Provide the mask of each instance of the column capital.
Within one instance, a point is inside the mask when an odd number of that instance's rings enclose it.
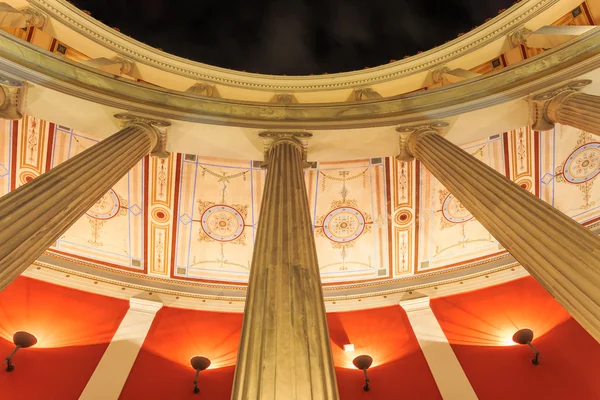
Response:
[[[24,101],[25,87],[24,83],[0,74],[0,117],[6,119],[17,120],[22,118],[22,109]]]
[[[576,80],[555,88],[551,90],[535,94],[531,97],[532,129],[542,131],[552,129],[558,120],[556,113],[566,98],[580,91],[586,86],[591,84],[592,80]]]
[[[439,134],[443,136],[443,130],[448,127],[448,123],[441,121],[435,121],[437,122],[432,122],[409,126],[401,126],[396,128],[396,130],[399,134],[399,153],[396,159],[403,162],[408,162],[413,160],[414,156],[412,148],[416,139],[421,135],[429,133]]]
[[[424,296],[418,298],[400,301],[399,304],[407,313],[417,311],[426,310],[430,309],[430,299],[428,296]]]
[[[122,128],[132,125],[142,126],[148,133],[152,135],[153,148],[150,155],[161,158],[168,158],[169,154],[166,150],[167,135],[166,128],[172,124],[168,121],[130,114],[124,113],[119,113],[114,115],[114,117],[122,122]]]
[[[512,48],[517,47],[521,45],[526,45],[527,38],[531,35],[533,31],[523,26],[521,26],[514,30],[508,34],[508,39],[510,44]]]
[[[312,133],[298,131],[300,132],[286,132],[267,131],[259,133],[259,135],[263,140],[263,151],[264,159],[261,165],[264,168],[268,167],[269,163],[271,149],[275,147],[276,145],[284,143],[290,143],[296,146],[302,154],[303,166],[308,167],[309,165],[307,161],[308,139],[312,137]]]

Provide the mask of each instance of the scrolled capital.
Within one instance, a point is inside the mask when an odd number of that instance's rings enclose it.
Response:
[[[585,80],[576,80],[555,88],[551,90],[535,94],[531,98],[532,129],[540,131],[551,130],[557,122],[557,112],[567,98],[577,93],[593,81],[587,79]]]
[[[414,151],[416,143],[420,137],[430,134],[443,134],[445,128],[447,128],[449,124],[442,121],[438,121],[434,122],[417,125],[396,127],[396,130],[399,134],[399,153],[396,157],[397,161],[406,162],[412,161],[415,158]]]
[[[259,133],[259,137],[263,138],[263,151],[264,159],[261,165],[264,168],[268,168],[271,150],[277,146],[286,143],[294,145],[298,149],[302,156],[303,166],[306,168],[310,166],[307,161],[308,139],[312,137],[312,133],[304,132],[281,132],[268,131]]]
[[[148,132],[151,138],[152,147],[151,156],[162,158],[168,158],[169,154],[166,149],[167,137],[166,128],[172,124],[168,121],[156,119],[125,113],[120,113],[113,115],[116,119],[120,120],[123,128],[134,125],[141,127]]]

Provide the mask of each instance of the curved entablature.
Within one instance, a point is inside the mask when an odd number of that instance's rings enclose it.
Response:
[[[166,71],[195,79],[207,80],[213,82],[264,90],[282,90],[286,91],[309,90],[323,90],[371,84],[413,74],[440,64],[455,60],[498,39],[505,40],[507,34],[526,23],[557,4],[559,0],[534,0],[519,2],[495,18],[445,44],[407,59],[361,71],[315,76],[289,77],[257,74],[231,70],[189,60],[166,53],[131,38],[96,20],[65,0],[28,0],[32,6],[47,14],[54,20],[98,43],[122,55]],[[565,5],[564,10],[570,11],[570,5]],[[580,3],[572,2],[573,7]]]
[[[431,90],[388,98],[364,101],[359,103],[299,104],[269,104],[202,97],[147,85],[120,78],[49,53],[1,31],[0,34],[0,68],[13,77],[78,98],[123,110],[151,115],[167,119],[210,124],[246,127],[287,129],[301,127],[308,129],[341,129],[406,124],[422,120],[426,116],[430,119],[445,118],[523,98],[532,93],[595,70],[600,66],[600,30],[595,28],[567,43],[514,66],[477,78]]]
[[[127,71],[127,75],[181,92],[187,91],[198,84],[212,86],[211,92],[219,92],[223,98],[254,101],[274,102],[281,96],[295,96],[299,103],[339,102],[354,98],[354,91],[368,89],[384,97],[390,97],[420,89],[431,84],[434,70],[444,67],[454,69],[471,69],[498,57],[515,46],[519,30],[533,31],[550,24],[580,5],[579,0],[524,0],[517,3],[494,18],[453,40],[435,48],[405,59],[365,70],[325,75],[291,77],[255,74],[216,67],[181,58],[151,47],[125,35],[95,19],[64,0],[12,0],[8,2],[16,8],[32,7],[47,17],[43,28],[47,33],[93,59],[116,60],[122,65],[121,72]]]

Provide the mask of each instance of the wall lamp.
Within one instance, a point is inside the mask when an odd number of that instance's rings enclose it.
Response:
[[[532,349],[535,354],[534,358],[531,360],[532,364],[537,365],[539,364],[539,358],[540,352],[530,343],[533,339],[534,335],[531,329],[524,328],[519,330],[514,334],[512,339],[515,343],[523,345],[528,345]]]
[[[354,358],[353,363],[356,368],[363,370],[365,378],[365,384],[363,387],[363,391],[369,391],[370,387],[369,382],[370,382],[369,378],[367,374],[367,370],[372,364],[373,360],[371,356],[367,355],[361,355]]]
[[[202,356],[194,356],[190,361],[192,367],[196,370],[196,374],[194,382],[194,393],[199,393],[200,390],[198,386],[198,380],[200,372],[207,369],[211,365],[211,361],[207,358]]]
[[[7,366],[6,371],[11,372],[16,368],[12,363],[12,358],[15,354],[20,348],[27,348],[32,346],[37,343],[37,338],[33,335],[27,332],[21,331],[16,331],[13,336],[13,342],[16,347],[12,352],[6,359]]]

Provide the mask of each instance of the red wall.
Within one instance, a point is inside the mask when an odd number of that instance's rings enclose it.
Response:
[[[121,400],[156,399],[193,399],[226,400],[230,398],[242,322],[242,314],[223,313],[189,310],[165,307],[158,312],[134,365],[120,397]],[[192,392],[195,373],[189,362],[194,355],[203,355],[212,360],[211,368],[200,373],[199,383],[200,393],[196,395]]]
[[[531,276],[511,282],[476,291],[432,300],[431,306],[455,353],[480,400],[557,399],[600,399],[600,382],[598,375],[600,368],[600,346]],[[541,353],[540,364],[535,366],[530,361],[534,354],[527,346],[511,345],[512,334],[522,328],[531,328],[535,334],[533,344]]]
[[[399,305],[379,309],[334,313],[328,313],[328,320],[340,396],[341,400],[369,399],[378,400],[414,399],[425,400],[442,399],[404,311]],[[370,354],[373,358],[373,365],[368,371],[372,389],[368,392],[363,392],[364,374],[352,365],[353,358],[361,354]],[[347,353],[343,351],[343,345],[349,343],[355,344],[355,351]]]
[[[0,399],[59,399],[64,400],[77,399],[83,390],[128,309],[129,305],[127,301],[92,294],[23,277],[20,277],[0,294],[0,358],[5,358],[13,350],[12,335],[16,330],[24,330],[34,334],[38,339],[38,344],[28,349],[20,349],[13,359],[15,370],[10,373],[5,372],[5,364],[0,371]]]

